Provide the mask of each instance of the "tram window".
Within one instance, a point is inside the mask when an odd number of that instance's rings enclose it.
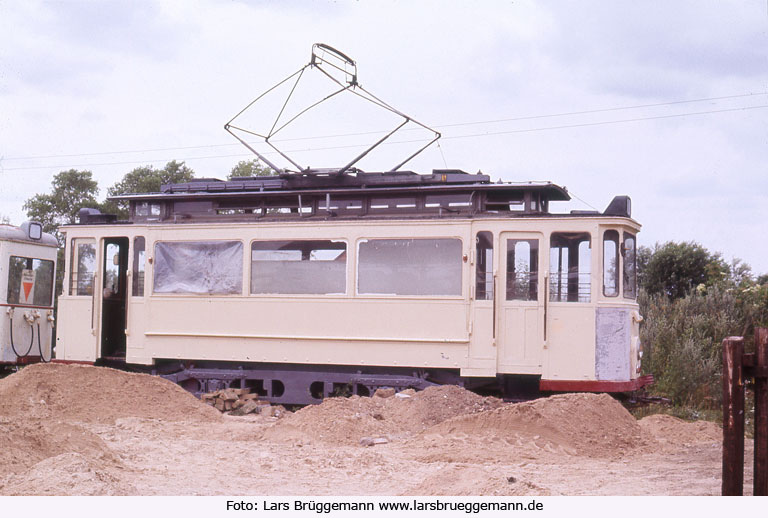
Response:
[[[113,242],[106,243],[104,252],[105,260],[103,271],[103,293],[105,298],[115,297],[124,298],[121,293],[124,286],[120,281],[120,273],[121,269],[120,262],[120,244]]]
[[[79,296],[91,296],[93,293],[93,284],[96,262],[96,248],[93,240],[79,239],[73,239],[71,247],[72,253],[71,262],[69,294]]]
[[[507,281],[506,300],[538,301],[538,239],[527,240],[507,239]]]
[[[624,297],[633,299],[637,297],[637,279],[636,274],[637,270],[636,265],[637,258],[636,247],[636,239],[634,235],[624,232],[624,241],[622,249],[623,261],[623,283]]]
[[[414,209],[416,206],[416,197],[375,197],[371,199],[370,206],[371,210],[383,210],[396,211],[406,209]]]
[[[161,212],[161,208],[159,203],[141,202],[137,202],[135,206],[135,213],[136,217],[149,219],[150,220],[156,220],[160,218]]]
[[[445,194],[443,195],[427,195],[425,198],[425,208],[431,209],[438,208],[452,208],[471,207],[471,195],[467,194]]]
[[[460,239],[373,239],[360,242],[358,257],[358,294],[371,294],[413,296],[461,296],[462,258],[462,245]]]
[[[251,246],[251,294],[346,294],[346,243],[337,241],[323,240],[297,240],[295,241],[254,241]]]
[[[243,244],[239,241],[198,241],[196,242],[159,242],[155,244],[154,293],[180,293],[220,295],[242,294]]]
[[[175,201],[173,204],[173,212],[178,215],[183,214],[193,214],[197,215],[210,213],[213,209],[213,203],[210,201]],[[137,204],[137,216],[143,215],[148,216],[148,207],[141,210],[147,214],[139,214],[139,204]],[[159,205],[155,215],[160,216]]]
[[[138,297],[144,297],[145,264],[146,257],[145,250],[145,239],[142,235],[138,237],[134,238],[133,259],[132,284],[132,295]]]
[[[614,230],[609,230],[604,233],[603,246],[603,295],[610,297],[616,297],[619,293],[619,233]]]
[[[329,205],[326,199],[320,199],[318,202],[318,210],[326,212],[329,211],[347,213],[345,212],[358,213],[362,212],[363,207],[363,203],[361,199],[336,199],[332,198]]]
[[[13,256],[9,257],[7,304],[23,304],[41,306],[50,306],[53,288],[54,274],[53,261],[24,257]]]
[[[478,232],[476,239],[476,277],[475,300],[493,300],[493,290],[494,286],[493,275],[493,236],[490,231]]]
[[[522,193],[518,193],[505,196],[501,196],[498,194],[489,193],[485,202],[486,210],[494,212],[504,212],[508,211],[513,212],[525,212],[525,201]]]
[[[589,233],[553,233],[550,242],[550,302],[590,302],[591,298],[591,239]]]

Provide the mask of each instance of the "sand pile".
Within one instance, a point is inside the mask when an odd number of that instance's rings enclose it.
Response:
[[[0,495],[43,495],[47,496],[70,495],[118,495],[135,494],[135,488],[129,483],[122,480],[122,466],[118,465],[105,464],[102,460],[75,452],[69,452],[48,458],[38,463],[22,475],[11,475],[0,479]]]
[[[486,398],[455,386],[430,387],[407,398],[395,396],[389,398],[371,397],[331,398],[318,405],[304,408],[278,422],[264,433],[263,439],[304,444],[318,442],[342,445],[360,445],[363,438],[385,438],[389,441],[406,441],[419,451],[424,462],[473,462],[473,458],[485,458],[484,452],[498,456],[500,449],[598,457],[617,456],[644,444],[642,431],[637,421],[618,401],[605,394],[563,394],[518,404],[506,404],[496,398]]]
[[[68,452],[76,451],[105,463],[113,463],[117,460],[105,443],[96,435],[78,426],[69,423],[32,419],[13,419],[3,418],[0,422],[0,437],[2,437],[2,446],[0,450],[0,473],[17,473],[25,470],[42,460]]]
[[[371,397],[329,398],[318,405],[306,407],[284,418],[264,433],[266,439],[293,442],[306,442],[321,441],[326,443],[356,445],[365,437],[386,437],[390,440],[396,440],[421,431],[456,416],[476,414],[505,405],[500,399],[480,396],[459,387],[447,385],[430,387],[418,393],[407,392],[387,398]]]
[[[722,428],[717,423],[706,421],[687,422],[673,416],[662,414],[656,414],[640,419],[639,424],[643,431],[662,444],[667,444],[675,447],[706,443],[711,444],[719,444],[723,441]]]
[[[161,378],[97,367],[53,364],[30,365],[0,382],[0,494],[10,495],[19,494],[124,494],[132,492],[132,486],[121,481],[125,467],[121,459],[91,428],[113,424],[127,418],[154,419],[174,422],[189,421],[210,423],[223,420],[218,411],[201,403],[193,396],[174,384]]]
[[[114,422],[117,418],[134,417],[162,419],[170,421],[212,421],[221,419],[219,412],[203,404],[189,393],[169,381],[150,375],[129,373],[101,367],[53,364],[34,364],[0,381],[0,416],[44,419],[56,421],[64,419],[74,422]]]
[[[618,402],[607,394],[561,394],[528,402],[508,405],[475,415],[455,417],[430,429],[428,434],[439,434],[445,436],[469,436],[478,438],[484,444],[495,440],[520,444],[521,436],[539,448],[551,451],[563,451],[576,455],[599,457],[620,455],[624,451],[642,445],[641,429],[634,417]]]

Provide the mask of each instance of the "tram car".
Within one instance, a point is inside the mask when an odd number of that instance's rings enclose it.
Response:
[[[477,390],[497,388],[511,398],[537,391],[631,392],[651,381],[642,375],[636,271],[638,222],[632,219],[630,197],[616,196],[604,211],[550,212],[550,204],[571,199],[566,189],[551,183],[495,183],[488,175],[436,169],[429,175],[400,170],[378,173],[352,170],[341,174],[313,172],[222,180],[198,178],[188,183],[164,185],[159,193],[127,194],[111,198],[129,204],[128,222],[89,208],[80,210],[79,223],[60,228],[66,237],[64,289],[60,297],[56,352],[57,361],[118,365],[160,374],[199,394],[226,387],[249,388],[272,403],[313,404],[334,393],[367,394],[381,386],[422,388],[437,383],[455,383]],[[30,326],[15,317],[19,340],[29,340]],[[44,323],[51,296],[34,302]],[[35,256],[30,252],[10,252],[4,247],[2,258]],[[54,248],[49,255],[32,260],[55,262]],[[19,289],[9,285],[9,297]]]
[[[18,227],[10,225],[0,225],[0,306],[2,313],[0,317],[0,371],[26,364],[50,360],[54,315],[53,299],[58,245],[55,236],[43,232],[41,223],[29,221]]]

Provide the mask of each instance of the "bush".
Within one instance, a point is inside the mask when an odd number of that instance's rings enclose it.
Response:
[[[674,404],[706,408],[721,407],[722,340],[727,336],[742,335],[752,331],[751,324],[764,316],[768,307],[745,303],[743,291],[718,287],[695,290],[683,298],[671,299],[662,294],[651,295],[641,290],[639,301],[645,319],[641,331],[641,340],[644,345],[643,367],[646,372],[655,374],[656,382],[652,390],[671,399]]]

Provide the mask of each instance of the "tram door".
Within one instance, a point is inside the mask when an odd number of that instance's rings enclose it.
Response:
[[[542,234],[536,233],[502,232],[500,236],[499,245],[498,291],[496,295],[497,305],[496,323],[497,327],[498,358],[497,363],[499,372],[513,372],[521,374],[541,374],[544,333],[544,286],[543,273],[546,268]]]
[[[125,331],[126,325],[127,281],[126,276],[128,261],[129,238],[124,237],[110,237],[103,240],[101,279],[101,358],[124,358],[126,350],[126,338]]]

